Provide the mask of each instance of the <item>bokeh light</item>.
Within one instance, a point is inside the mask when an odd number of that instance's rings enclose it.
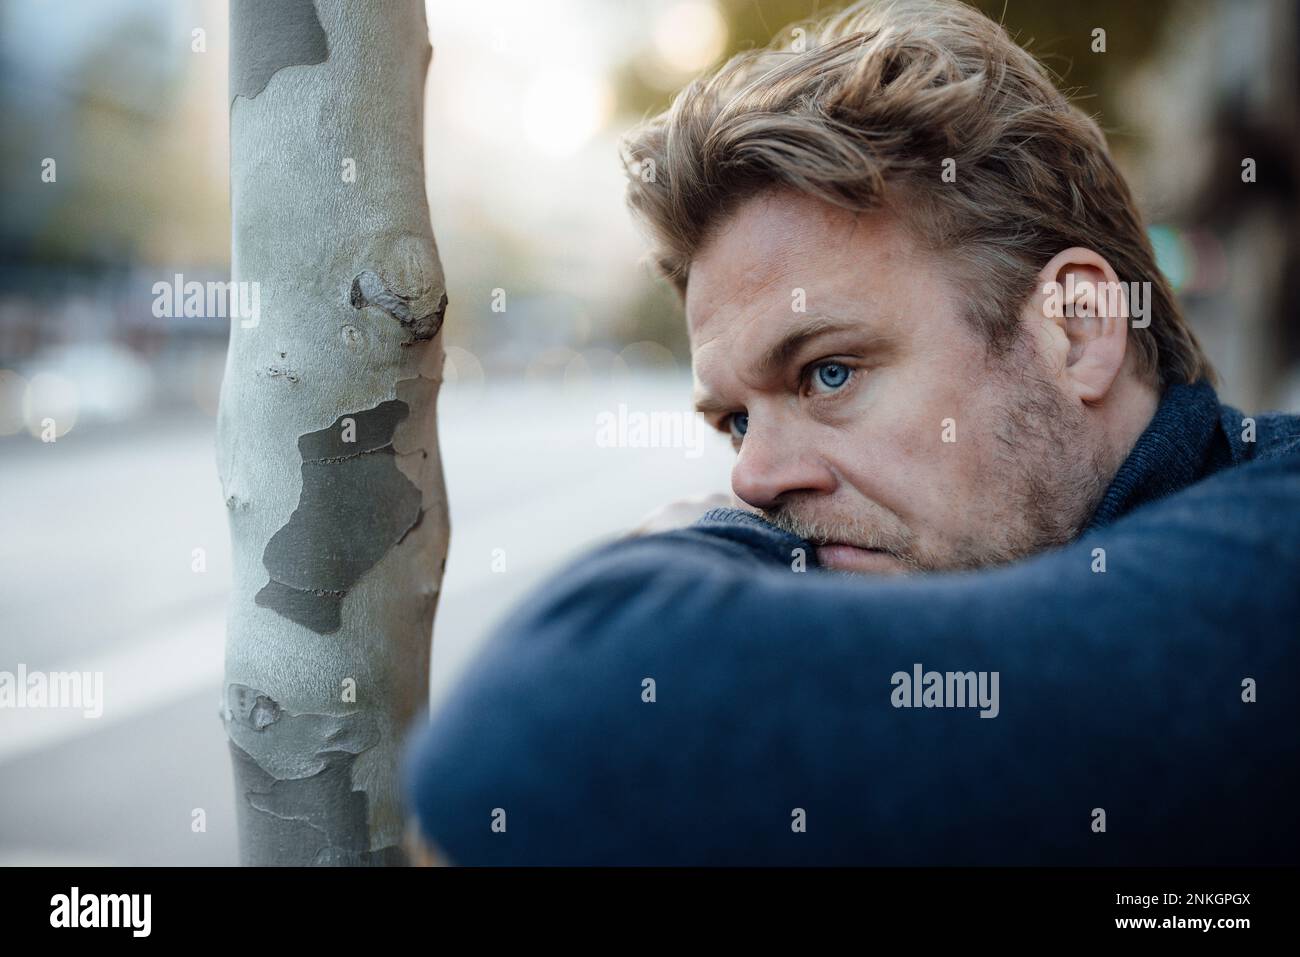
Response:
[[[673,352],[661,344],[653,341],[643,340],[628,345],[620,351],[614,363],[615,372],[626,375],[672,373],[679,367]]]
[[[39,438],[46,434],[47,425],[52,425],[52,434],[57,438],[64,436],[72,429],[76,422],[80,404],[80,395],[76,384],[66,377],[50,372],[41,372],[32,377],[24,393],[22,405],[22,415],[28,430],[32,435]]]
[[[590,75],[581,70],[557,68],[543,73],[530,87],[524,101],[524,128],[529,141],[537,151],[552,157],[570,156],[585,145],[606,123],[612,111],[614,99],[611,88],[598,77]]]
[[[483,367],[476,355],[467,349],[455,346],[446,346],[445,353],[443,375],[443,382],[446,387],[454,389],[459,393],[475,394],[482,391],[485,381],[485,375]]]
[[[725,48],[728,34],[726,24],[716,6],[707,0],[684,0],[667,8],[656,18],[652,38],[656,58],[661,66],[677,74],[689,74],[703,69],[719,58]]]

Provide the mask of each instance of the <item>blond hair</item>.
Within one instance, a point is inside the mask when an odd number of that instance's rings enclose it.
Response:
[[[649,225],[655,245],[650,257],[684,297],[691,260],[714,228],[739,202],[766,188],[789,187],[851,211],[889,208],[902,216],[927,250],[947,254],[972,287],[970,316],[996,355],[1005,353],[1018,337],[1020,311],[1034,290],[1037,274],[1056,253],[1073,245],[1091,248],[1106,258],[1122,282],[1150,281],[1149,327],[1129,332],[1140,376],[1161,388],[1172,382],[1214,381],[1214,372],[1159,270],[1139,212],[1098,125],[1057,90],[1044,67],[983,13],[953,0],[864,0],[821,21],[794,26],[764,48],[741,53],[678,93],[668,110],[626,134],[620,148],[629,170],[628,203]],[[955,160],[955,182],[941,181],[945,160]]]

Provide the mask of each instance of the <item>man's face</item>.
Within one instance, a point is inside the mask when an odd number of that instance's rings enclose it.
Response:
[[[1081,409],[1057,385],[1027,338],[1004,359],[991,359],[980,334],[963,316],[974,290],[961,288],[941,261],[919,249],[903,226],[883,212],[855,216],[792,191],[769,191],[748,200],[721,224],[692,262],[686,300],[698,408],[715,427],[731,434],[738,453],[732,476],[733,495],[775,523],[815,544],[821,564],[844,571],[880,572],[973,567],[1002,562],[1075,537],[1108,480],[1098,440],[1089,435]]]

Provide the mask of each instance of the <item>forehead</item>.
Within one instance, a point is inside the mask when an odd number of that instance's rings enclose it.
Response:
[[[926,290],[936,294],[932,264],[917,248],[908,230],[897,218],[884,211],[854,214],[808,196],[788,191],[770,191],[747,200],[717,226],[692,261],[684,306],[696,365],[704,352],[725,351],[732,360],[739,349],[761,348],[810,315],[828,315],[875,324],[880,332],[901,333],[924,303]]]

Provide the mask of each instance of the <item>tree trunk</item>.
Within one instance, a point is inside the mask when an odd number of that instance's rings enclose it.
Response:
[[[422,151],[423,86],[431,54],[422,4],[416,0],[355,3],[331,0],[231,0],[231,125],[232,279],[252,308],[233,318],[218,421],[218,462],[231,530],[234,566],[222,711],[233,759],[243,864],[404,864],[399,767],[401,736],[427,701],[431,630],[449,540],[446,498],[437,443],[435,409],[443,358],[440,330],[447,296],[426,206]]]

